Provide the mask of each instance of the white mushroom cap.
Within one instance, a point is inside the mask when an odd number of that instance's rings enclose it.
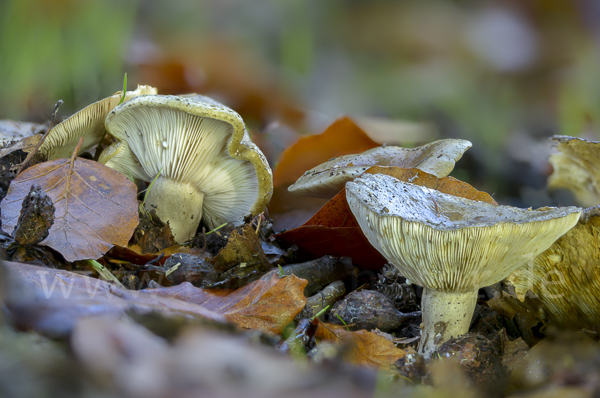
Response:
[[[240,116],[232,110],[207,97],[139,96],[115,108],[106,119],[106,128],[116,139],[127,142],[131,151],[137,158],[148,181],[157,180],[146,195],[146,206],[157,207],[157,214],[165,221],[169,221],[175,237],[180,243],[193,236],[201,217],[210,229],[226,222],[240,222],[247,213],[258,214],[264,209],[272,194],[272,174],[264,155],[249,139]],[[128,169],[128,165],[120,164],[121,168]]]
[[[548,179],[548,188],[553,189],[565,188],[573,192],[578,204],[588,207],[600,204],[600,171],[599,167],[600,151],[600,142],[594,141],[588,141],[580,138],[565,136],[555,136],[551,139],[557,142],[556,148],[559,152],[551,155],[549,160],[553,168],[553,172]]]
[[[365,175],[346,185],[347,198],[350,208],[370,243],[407,278],[412,282],[430,289],[463,292],[490,285],[501,280],[529,260],[545,250],[557,239],[577,223],[581,209],[576,207],[550,208],[542,210],[526,210],[505,206],[496,206],[449,195],[434,190],[403,182],[387,175]]]
[[[100,101],[91,104],[57,125],[50,131],[44,142],[40,147],[39,151],[47,156],[48,160],[63,158],[70,158],[79,141],[80,137],[85,138],[80,153],[88,150],[98,144],[105,130],[105,119],[109,112],[118,105],[122,98],[122,92],[118,92],[113,95]],[[138,95],[153,95],[157,93],[157,89],[153,87],[139,84],[136,90],[126,92],[124,102]]]
[[[372,166],[395,166],[405,168],[417,168],[439,178],[447,176],[453,169],[456,161],[460,159],[465,151],[472,146],[470,141],[458,139],[443,139],[415,148],[404,148],[396,146],[384,146],[371,149],[359,154],[347,155],[332,159],[306,172],[293,184],[287,190],[299,195],[329,198],[334,196],[343,188],[345,183],[359,176]]]

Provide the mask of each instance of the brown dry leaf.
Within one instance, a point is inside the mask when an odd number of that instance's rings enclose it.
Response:
[[[370,270],[376,270],[382,267],[387,261],[378,251],[371,246],[358,225],[346,201],[346,193],[344,189],[328,202],[311,218],[301,226],[282,233],[277,234],[277,238],[290,245],[294,244],[317,258],[324,255],[345,256],[351,257],[354,265],[361,269]],[[373,166],[364,173],[377,174],[386,174],[407,182],[438,190],[444,193],[497,205],[491,196],[486,193],[477,190],[468,184],[451,177],[439,178],[415,168],[409,169],[394,167]]]
[[[358,223],[349,209],[346,198],[346,192],[343,188],[335,197],[330,200],[312,217],[304,224],[306,226],[311,225],[329,227],[359,227]]]
[[[293,183],[306,171],[334,157],[355,153],[360,153],[380,145],[374,141],[348,117],[341,117],[329,126],[322,134],[305,136],[284,151],[273,173],[274,186],[289,185]]]
[[[306,302],[303,292],[308,281],[292,276],[280,278],[277,272],[273,271],[265,274],[262,278],[234,291],[218,289],[207,289],[197,288],[186,282],[176,286],[168,288],[149,289],[145,291],[161,296],[165,296],[200,305],[206,309],[225,316],[228,321],[243,329],[259,330],[265,332],[280,334],[283,330],[305,306]]]
[[[17,150],[21,150],[27,153],[31,152],[38,144],[42,137],[42,135],[36,135],[30,136],[22,139],[13,145],[6,148],[0,149],[0,158],[5,156]]]
[[[302,137],[298,141],[283,152],[277,165],[273,171],[274,190],[272,198],[268,208],[276,229],[290,229],[300,226],[307,220],[321,207],[325,204],[326,200],[318,198],[307,198],[288,192],[287,187],[292,184],[306,171],[334,157],[355,153],[360,153],[380,145],[374,141],[348,117],[341,117],[335,121],[321,134]]]
[[[15,321],[20,327],[33,329],[43,334],[63,337],[69,334],[72,328],[79,319],[101,314],[123,316],[130,311],[143,314],[156,311],[167,316],[190,316],[218,322],[224,322],[224,317],[195,304],[153,294],[153,290],[145,291],[132,291],[121,288],[104,281],[76,273],[20,263],[4,261],[4,264],[14,278],[10,280],[16,288],[10,290],[5,302]]]
[[[72,161],[68,159],[61,159],[36,165],[22,172],[12,183],[2,204],[2,227],[7,232],[12,232],[18,220],[23,199],[28,194],[32,184],[38,184],[52,200],[55,207],[55,220],[46,239],[39,244],[52,248],[62,254],[67,261],[74,261],[86,259],[98,259],[115,245],[126,246],[138,222],[137,188],[129,179],[119,172],[91,160],[77,158]]]
[[[393,342],[378,334],[364,330],[354,331],[347,331],[345,327],[340,325],[336,325],[319,322],[315,337],[319,338],[323,341],[345,344],[348,348],[344,356],[347,361],[364,366],[388,367],[405,356],[406,351],[396,347]]]

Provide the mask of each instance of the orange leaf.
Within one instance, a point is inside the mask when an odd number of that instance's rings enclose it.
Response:
[[[60,159],[35,165],[21,173],[11,184],[6,197],[2,202],[2,224],[5,231],[11,233],[17,223],[23,199],[28,194],[32,184],[38,184],[52,200],[55,207],[55,220],[46,239],[39,244],[51,247],[62,254],[67,261],[73,261],[87,259],[97,259],[105,254],[114,245],[126,246],[138,222],[137,188],[129,179],[119,172],[96,162],[76,157],[72,163],[70,159]]]
[[[374,141],[348,117],[341,117],[328,127],[322,134],[303,137],[284,151],[274,171],[274,186],[289,185],[293,183],[306,171],[334,157],[356,153],[360,153],[380,145]]]
[[[437,190],[443,193],[472,200],[485,202],[494,205],[498,204],[489,194],[477,190],[470,185],[455,178],[451,177],[447,177],[439,178],[431,174],[429,174],[416,168],[406,169],[398,167],[373,166],[366,170],[365,173],[374,174],[385,174],[396,178],[404,182],[409,182],[418,185]]]
[[[354,331],[347,331],[344,326],[328,324],[319,322],[315,337],[319,338],[323,341],[348,345],[348,350],[344,355],[345,359],[350,362],[360,365],[367,366],[388,367],[398,360],[404,357],[407,352],[396,347],[393,342],[378,334],[364,330]]]
[[[359,226],[353,215],[349,209],[346,199],[346,192],[343,188],[335,197],[330,200],[311,218],[303,226],[314,225],[318,225],[328,227],[357,227]]]
[[[167,296],[188,302],[199,304],[204,308],[225,316],[227,320],[240,328],[258,330],[278,334],[285,328],[304,307],[306,302],[303,292],[308,281],[292,276],[280,278],[276,271],[271,271],[258,280],[250,283],[244,287],[234,291],[217,289],[207,289],[197,288],[186,282],[173,287],[148,290],[160,296]]]

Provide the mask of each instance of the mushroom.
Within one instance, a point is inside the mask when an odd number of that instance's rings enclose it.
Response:
[[[567,136],[553,136],[552,140],[556,142],[556,148],[559,152],[551,155],[549,160],[553,168],[553,172],[548,179],[548,189],[558,189],[562,188],[570,190],[574,195],[578,204],[588,207],[600,204],[600,172],[598,168],[598,160],[600,157],[600,142],[594,141],[589,141],[579,138]]]
[[[103,150],[98,159],[98,162],[103,164],[133,178],[134,182],[147,181],[151,179],[145,171],[137,158],[130,149],[127,141],[115,141],[115,142]],[[138,188],[142,185],[138,184]]]
[[[507,281],[513,285],[518,298],[523,301],[529,290],[539,298],[547,315],[551,322],[562,328],[571,329],[579,329],[598,330],[600,323],[600,305],[598,299],[600,295],[600,216],[592,216],[586,223],[580,222],[555,242],[552,246],[532,260],[528,265],[517,270],[508,277]]]
[[[375,248],[410,281],[424,288],[421,306],[423,314],[423,329],[418,351],[428,357],[448,339],[464,334],[468,331],[477,298],[478,289],[500,281],[533,257],[547,249],[554,241],[577,223],[580,213],[578,207],[548,208],[531,211],[505,206],[496,206],[449,195],[427,188],[401,181],[389,176],[378,174],[364,176],[346,184],[347,201],[362,230]]]
[[[90,105],[79,111],[54,127],[49,133],[39,149],[40,153],[46,155],[48,161],[60,158],[70,158],[81,136],[85,139],[79,152],[84,152],[88,150],[99,143],[105,130],[104,124],[105,119],[109,112],[119,104],[123,96],[122,92],[120,91],[113,95]],[[136,91],[126,91],[124,102],[139,95],[153,95],[157,93],[157,89],[153,87],[144,85],[138,85]]]
[[[244,216],[250,213],[255,215],[263,211],[272,194],[272,174],[266,159],[260,150],[250,140],[241,117],[234,111],[207,97],[197,95],[184,97],[155,95],[157,96],[139,96],[116,107],[106,118],[106,130],[121,143],[107,148],[111,153],[101,157],[107,164],[135,177],[152,183],[146,194],[144,206],[148,209],[155,208],[158,216],[164,221],[169,221],[175,239],[181,243],[194,236],[201,219],[210,229],[226,222],[242,223]]]
[[[347,155],[332,159],[304,173],[295,183],[288,187],[289,191],[299,195],[330,198],[337,194],[343,188],[345,183],[359,176],[372,166],[395,166],[405,168],[417,168],[439,178],[447,176],[453,169],[456,161],[460,159],[465,151],[472,146],[470,141],[458,139],[443,139],[415,148],[404,148],[396,146],[384,146],[371,149],[359,154]]]

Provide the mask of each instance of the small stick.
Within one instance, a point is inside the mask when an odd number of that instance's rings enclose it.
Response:
[[[59,107],[62,105],[63,101],[59,100],[55,105],[54,109],[48,129],[44,134],[34,150],[28,154],[28,155],[17,172],[17,175],[21,173],[38,151],[41,146],[45,140],[52,128],[53,130],[55,117]]]
[[[84,137],[80,137],[79,141],[71,157],[70,162],[70,167],[72,168],[74,160],[84,141]]]
[[[261,213],[258,217],[258,221],[256,229],[256,235],[259,235],[260,227],[263,216],[263,213]]]

